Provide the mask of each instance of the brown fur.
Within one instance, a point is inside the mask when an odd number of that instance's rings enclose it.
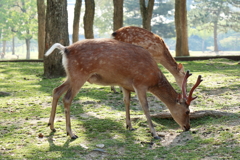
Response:
[[[52,51],[56,48],[58,48],[63,51],[63,64],[67,74],[67,80],[60,86],[54,89],[53,94],[52,109],[49,123],[50,127],[54,132],[54,119],[58,100],[63,93],[67,92],[63,99],[66,117],[66,129],[71,138],[77,138],[77,136],[72,133],[70,119],[70,106],[73,99],[85,82],[87,81],[91,83],[102,85],[120,85],[123,89],[124,101],[126,109],[126,126],[131,130],[133,129],[131,124],[129,108],[130,102],[130,94],[132,91],[136,92],[139,100],[148,122],[152,134],[155,138],[159,138],[153,126],[148,109],[149,108],[146,96],[146,92],[150,92],[156,96],[166,104],[177,123],[185,130],[189,130],[190,126],[189,117],[189,109],[183,98],[180,105],[178,95],[159,69],[156,63],[147,50],[146,50],[141,47],[111,39],[89,39],[87,40],[83,40],[66,47],[60,45],[59,47],[53,46],[48,50]],[[48,51],[45,55],[49,55]]]
[[[162,38],[157,35],[152,33],[145,29],[139,27],[129,26],[127,27],[123,27],[115,31],[112,35],[114,39],[128,43],[134,44],[142,47],[148,50],[151,55],[155,60],[156,62],[161,64],[172,73],[175,78],[178,85],[180,88],[182,85],[183,79],[185,75],[184,69],[182,65],[177,63],[171,55],[169,51]]]

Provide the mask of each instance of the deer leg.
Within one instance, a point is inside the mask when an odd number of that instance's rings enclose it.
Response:
[[[70,112],[70,107],[73,99],[76,95],[80,89],[86,81],[87,80],[80,80],[77,82],[73,82],[74,86],[71,86],[68,90],[63,99],[64,107],[65,116],[66,120],[66,127],[67,135],[68,135],[72,138],[70,139],[74,139],[78,138],[78,136],[74,134],[73,133],[71,129]]]
[[[134,130],[132,127],[130,117],[130,102],[131,92],[123,88],[122,87],[123,95],[123,100],[125,105],[126,115],[126,128],[130,130]]]
[[[148,124],[153,137],[155,138],[153,139],[160,139],[160,138],[157,134],[154,127],[150,116],[148,103],[147,101],[146,90],[135,90],[137,94],[139,100],[145,115],[147,119]]]
[[[57,104],[59,99],[63,93],[67,91],[67,90],[70,86],[69,82],[67,81],[66,80],[63,84],[53,90],[53,94],[52,105],[50,117],[49,121],[48,126],[50,126],[50,129],[54,132],[56,131],[54,127],[54,122],[56,111]]]
[[[114,93],[118,93],[117,92],[114,86],[111,86],[111,91],[113,91]]]

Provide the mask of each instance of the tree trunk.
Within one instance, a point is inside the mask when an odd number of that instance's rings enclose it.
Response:
[[[113,31],[115,31],[123,26],[123,1],[125,0],[113,0],[114,9],[113,20]]]
[[[176,56],[189,56],[188,41],[187,23],[187,15],[186,4],[186,0],[175,0],[175,18],[176,36]]]
[[[27,54],[26,55],[26,59],[30,59],[30,39],[25,39],[26,45]]]
[[[3,59],[5,55],[6,49],[6,41],[4,39],[3,44],[3,46],[1,55],[1,59]]]
[[[46,26],[45,47],[45,52],[55,43],[60,43],[65,46],[69,46],[68,22],[67,4],[67,0],[60,0],[62,1],[56,0],[47,0],[46,22]],[[47,57],[44,57],[44,76],[48,78],[52,78],[64,76],[66,75],[64,69],[62,65],[62,56],[57,49],[52,54]]]
[[[15,39],[13,35],[12,42],[12,55],[15,55]]]
[[[94,38],[93,26],[94,20],[95,7],[95,3],[94,0],[89,0],[85,1],[85,8],[84,23],[84,29],[85,37],[86,39],[90,39]]]
[[[37,0],[37,4],[38,18],[38,59],[43,59],[44,55],[45,47],[45,7],[44,0]]]
[[[79,39],[79,26],[80,16],[81,10],[82,0],[76,0],[74,11],[74,15],[73,26],[72,43],[77,42]]]
[[[154,4],[154,0],[149,0],[148,3],[147,8],[145,4],[145,0],[140,0],[140,7],[142,18],[142,22],[143,28],[148,29],[146,30],[151,31],[151,21],[153,9]]]
[[[197,111],[190,113],[190,119],[195,119],[204,117],[208,116],[215,117],[232,116],[238,115],[236,114],[238,113],[224,112],[220,111],[208,110],[203,110],[201,111]],[[150,114],[151,118],[167,119],[173,119],[171,114],[168,112],[160,112],[162,113],[154,114]]]
[[[218,52],[219,51],[217,41],[217,22],[214,22],[214,52]]]

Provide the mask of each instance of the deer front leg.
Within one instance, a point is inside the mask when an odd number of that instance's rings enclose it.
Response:
[[[150,116],[148,104],[146,94],[146,90],[137,90],[136,92],[141,105],[145,115],[147,119],[148,124],[152,135],[154,138],[155,139],[160,139],[160,138],[156,132],[154,127]]]
[[[49,121],[48,126],[50,126],[50,129],[54,132],[56,131],[54,127],[54,122],[56,111],[57,104],[59,99],[64,92],[66,92],[66,91],[69,87],[69,82],[67,81],[65,82],[61,85],[53,90],[53,96],[52,105],[50,117]]]
[[[130,117],[130,100],[131,92],[123,88],[122,87],[123,95],[123,100],[125,105],[126,117],[126,128],[130,130],[134,130],[132,127]]]

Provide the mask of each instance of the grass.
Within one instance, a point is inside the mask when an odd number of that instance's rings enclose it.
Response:
[[[146,120],[140,107],[136,99],[132,99],[131,117],[133,118],[133,127],[137,129],[134,131],[128,131],[125,127],[125,112],[121,94],[114,94],[110,92],[110,87],[99,86],[86,83],[80,92],[74,99],[71,109],[71,114],[72,128],[79,138],[73,141],[66,135],[64,114],[62,101],[60,100],[57,110],[55,125],[57,132],[51,133],[47,125],[51,107],[51,97],[52,89],[61,84],[65,78],[45,79],[42,77],[43,71],[43,63],[25,63],[21,62],[17,63],[5,62],[0,63],[0,92],[10,92],[11,96],[0,96],[0,159],[185,159],[238,159],[240,154],[240,89],[240,66],[238,62],[225,59],[215,59],[213,60],[182,62],[186,70],[190,70],[193,74],[189,79],[189,89],[193,84],[200,73],[204,80],[194,94],[199,96],[191,106],[191,110],[219,110],[232,113],[232,117],[222,117],[220,118],[208,117],[192,120],[191,122],[192,130],[187,132],[182,132],[177,124],[173,120],[161,119],[153,119],[157,132],[164,135],[161,140],[153,140],[149,132]],[[148,98],[151,105],[150,109],[151,113],[156,113],[164,109],[164,105],[150,94]],[[174,82],[174,78],[165,69],[161,67],[166,76],[176,89],[180,91]],[[98,147],[99,144],[104,144],[103,148]]]

